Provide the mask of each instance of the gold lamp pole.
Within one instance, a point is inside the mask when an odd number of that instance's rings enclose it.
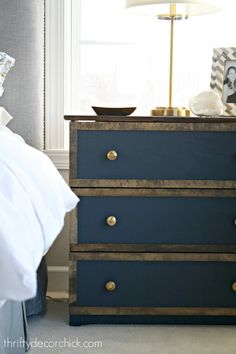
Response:
[[[169,76],[169,107],[156,107],[151,110],[151,115],[156,116],[173,116],[190,117],[190,110],[184,107],[173,107],[173,73],[174,51],[174,24],[175,20],[180,20],[187,19],[191,15],[201,15],[217,11],[221,8],[217,5],[218,0],[146,0],[126,0],[126,8],[142,14],[156,15],[158,19],[165,20],[170,20],[170,53]]]
[[[172,104],[173,96],[173,72],[174,50],[174,21],[177,20],[186,19],[189,17],[188,16],[177,14],[176,9],[176,4],[169,4],[169,13],[165,15],[157,15],[158,19],[165,20],[170,20],[170,47],[169,70],[169,106],[167,107],[155,107],[155,108],[151,110],[151,115],[154,116],[176,116],[189,117],[191,113],[189,109],[187,109],[184,107],[173,107],[173,102]]]
[[[175,16],[171,15],[171,29],[170,46],[170,66],[169,83],[169,107],[172,107],[172,97],[173,87],[172,89],[173,81],[173,56],[174,38],[174,17]],[[170,7],[172,6],[174,5],[170,5]]]

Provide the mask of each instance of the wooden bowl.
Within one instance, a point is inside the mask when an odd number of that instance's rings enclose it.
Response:
[[[92,106],[92,108],[98,116],[99,115],[111,115],[119,116],[119,115],[123,116],[127,116],[131,114],[135,111],[136,107],[104,107]]]

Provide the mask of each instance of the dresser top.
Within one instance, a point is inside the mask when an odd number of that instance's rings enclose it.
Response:
[[[75,115],[66,115],[64,119],[72,121],[70,123],[71,131],[76,130],[125,130],[129,131],[136,130],[140,131],[144,130],[151,131],[229,131],[236,132],[236,117],[201,118],[197,117],[197,118],[192,117],[190,118],[172,117],[130,116],[129,117],[123,116],[94,116],[85,115],[81,116]]]
[[[64,120],[86,122],[90,121],[97,122],[122,122],[131,123],[135,122],[146,123],[150,122],[150,123],[154,122],[161,123],[236,123],[236,117],[213,117],[209,118],[205,117],[166,117],[142,116],[114,116],[116,115],[111,116],[105,115],[101,116],[95,115],[65,115]]]

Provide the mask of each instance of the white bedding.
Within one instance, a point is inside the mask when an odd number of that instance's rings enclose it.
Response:
[[[65,182],[57,170],[46,155],[29,146],[16,136],[9,131],[6,127],[0,126],[0,301],[9,299],[16,300],[25,300],[34,297],[36,293],[36,271],[43,255],[51,245],[59,233],[63,226],[65,213],[74,208],[78,202],[78,199]]]
[[[7,111],[4,107],[0,106],[0,123],[5,126],[6,125],[10,122],[13,118]]]
[[[6,300],[0,300],[0,308],[5,304]]]

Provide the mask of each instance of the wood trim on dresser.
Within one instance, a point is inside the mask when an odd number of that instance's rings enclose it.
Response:
[[[178,261],[187,262],[191,261],[202,262],[236,262],[236,254],[232,253],[150,253],[141,252],[137,253],[131,253],[125,252],[119,253],[111,252],[113,253],[106,252],[102,253],[98,252],[70,252],[70,261],[87,260],[96,260],[119,261]]]
[[[189,124],[190,123],[232,123],[236,122],[236,117],[209,117],[211,118],[203,117],[171,117],[143,116],[139,116],[131,115],[133,116],[102,115],[65,115],[63,119],[74,122],[78,121],[83,122],[129,122],[127,123],[134,122],[144,123],[148,122],[179,123]]]
[[[73,244],[77,244],[78,240],[77,237],[78,227],[78,223],[77,219],[78,215],[78,208],[76,207],[72,212],[71,210],[70,217],[70,243]]]
[[[77,284],[77,265],[75,261],[69,261],[69,304],[75,303],[77,298],[76,292]]]
[[[214,245],[204,244],[117,244],[108,244],[78,244],[76,239],[71,241],[70,250],[72,252],[182,252],[180,253],[187,252],[218,253],[229,253],[236,252],[236,234],[235,237],[235,244]]]
[[[236,131],[236,120],[231,119],[231,123],[227,122],[215,122],[211,121],[198,123],[194,120],[188,123],[185,121],[171,122],[167,120],[164,122],[154,122],[146,123],[144,119],[140,122],[132,122],[132,120],[124,122],[104,122],[100,121],[98,122],[90,121],[92,122],[87,122],[71,121],[70,126],[71,130],[97,130],[95,131],[104,130],[109,130],[116,131],[114,130],[139,131],[190,131],[188,132],[204,131],[215,132],[213,131],[227,132],[231,132]]]
[[[176,316],[190,316],[194,315],[213,316],[236,316],[236,308],[232,308],[210,307],[211,308],[203,307],[142,307],[81,307],[74,305],[76,304],[71,303],[69,309],[70,315],[149,315],[153,316],[157,315],[162,316],[169,316],[167,315]]]
[[[75,179],[71,178],[70,181],[70,186],[73,188],[113,188],[111,187],[120,188],[181,188],[190,188],[213,189],[236,189],[236,181],[230,180],[226,180],[222,181],[218,180],[138,180],[116,179],[111,180],[107,179]],[[76,176],[72,173],[74,173],[75,168],[72,168],[72,172],[71,175]]]
[[[72,128],[72,124],[74,123],[70,123],[70,155],[69,159],[70,163],[70,169],[69,173],[70,175],[70,179],[73,177],[77,176],[77,158],[76,160],[77,154],[77,137],[76,130],[73,130]],[[72,186],[71,183],[70,186]]]
[[[76,195],[81,197],[86,196],[122,196],[145,197],[219,197],[236,198],[236,189],[220,189],[222,190],[214,189],[150,189],[152,188],[146,189],[134,189],[126,188],[122,189],[116,188],[71,188]]]

